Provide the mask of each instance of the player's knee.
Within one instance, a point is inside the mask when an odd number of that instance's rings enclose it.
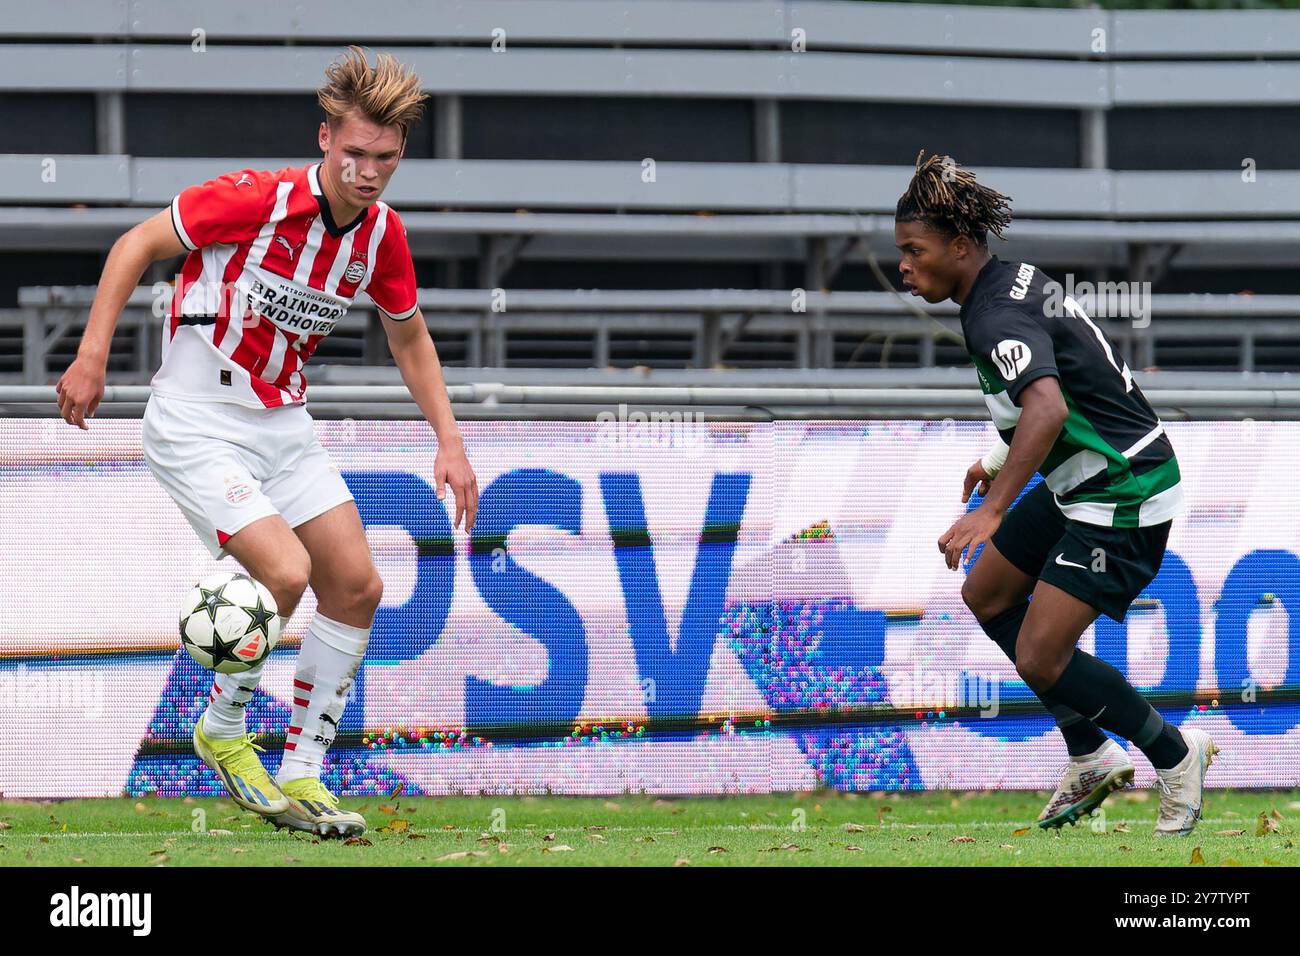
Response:
[[[360,608],[372,615],[381,603],[384,588],[382,579],[376,571],[372,571],[371,575],[361,588],[358,597],[358,601]]]
[[[980,587],[968,576],[962,586],[961,591],[961,596],[965,604],[979,622],[987,622],[1004,608],[996,607],[996,598],[985,589]]]
[[[1016,662],[1017,673],[1035,693],[1042,694],[1051,688],[1060,677],[1061,667],[1047,655],[1030,650],[1024,650],[1018,647]]]
[[[308,586],[311,570],[310,558],[305,553],[300,556],[279,561],[263,582],[275,598],[281,614],[287,615],[292,613]]]

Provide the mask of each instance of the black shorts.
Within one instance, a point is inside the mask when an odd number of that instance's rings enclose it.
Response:
[[[1130,528],[1105,527],[1071,520],[1061,512],[1045,482],[1041,482],[1008,511],[991,541],[1006,559],[1025,574],[1058,587],[1117,621],[1122,621],[1134,599],[1153,581],[1161,566],[1172,521],[1148,527]]]

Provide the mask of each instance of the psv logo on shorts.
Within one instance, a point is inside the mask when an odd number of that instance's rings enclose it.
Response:
[[[253,496],[253,491],[251,487],[237,476],[226,476],[225,481],[225,498],[229,503],[238,505],[243,503]]]
[[[359,259],[355,259],[350,262],[344,274],[344,278],[351,283],[359,283],[365,274],[366,268],[365,263]]]
[[[1000,341],[991,354],[993,360],[996,364],[1003,378],[1008,381],[1014,380],[1028,365],[1032,356],[1031,351],[1027,345],[1021,341],[1008,339]]]

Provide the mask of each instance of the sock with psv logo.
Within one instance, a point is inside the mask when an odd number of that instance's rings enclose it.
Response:
[[[279,784],[303,778],[320,776],[324,754],[332,744],[368,642],[371,628],[354,627],[328,618],[317,611],[301,646],[293,686],[293,708],[286,739],[284,755],[277,778]]]
[[[245,709],[259,683],[265,663],[264,661],[248,671],[230,674],[216,673],[209,695],[209,702],[205,712],[203,729],[206,736],[213,739],[237,739],[246,736]],[[287,626],[288,618],[280,615],[281,634]]]

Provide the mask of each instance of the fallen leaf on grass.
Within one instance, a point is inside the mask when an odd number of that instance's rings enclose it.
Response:
[[[973,837],[962,835],[953,837],[950,841],[952,843],[974,843],[977,841]]]
[[[863,850],[860,846],[849,844],[851,845],[846,845],[844,849],[848,852],[855,852]]]
[[[1280,828],[1276,822],[1261,811],[1256,822],[1255,835],[1258,837],[1263,836],[1269,833],[1276,833],[1280,832]]]
[[[72,862],[80,864],[85,863],[85,859],[80,857],[73,857]]]
[[[878,825],[882,823],[885,815],[892,812],[892,807],[888,805],[883,805],[877,808],[877,819]]]
[[[1203,855],[1201,847],[1198,846],[1193,848],[1190,859],[1190,865],[1205,865],[1206,861]]]
[[[639,838],[639,842],[648,843],[655,843],[658,841],[652,836],[647,834]]]
[[[363,837],[351,837],[344,840],[344,845],[353,846],[373,846],[372,842],[368,839]]]
[[[1128,824],[1124,823],[1119,823],[1113,828],[1114,832],[1127,833],[1132,831]]]
[[[674,866],[689,866],[691,865],[689,860],[684,858],[679,858],[674,861]]]
[[[1216,835],[1227,836],[1241,836],[1245,834],[1245,829],[1226,829],[1222,830],[1216,831]]]
[[[207,830],[208,835],[213,836],[233,836],[233,831],[225,829],[214,829],[216,828]]]
[[[147,811],[147,806],[142,802],[137,802],[134,806],[134,811],[142,813]]]
[[[612,801],[606,801],[603,805],[604,809],[611,811],[617,811],[621,809],[621,805]]]
[[[728,851],[725,847],[717,846],[712,846],[707,848],[707,852],[711,854],[716,854],[727,853]]]
[[[843,825],[843,831],[852,833],[863,832],[866,832],[866,827],[862,825],[854,823],[847,823]]]
[[[571,851],[574,849],[568,845],[558,844],[560,845],[546,846],[541,849],[543,853]]]
[[[5,830],[12,829],[12,825],[9,821],[0,820],[0,830]]]
[[[477,858],[486,857],[488,854],[482,851],[458,851],[434,859],[437,861],[443,861],[456,860],[470,858]]]
[[[1030,832],[1031,827],[1021,827],[1013,830],[1013,836],[1018,837],[1022,836]]]
[[[390,833],[394,833],[405,832],[409,830],[409,820],[400,819],[394,819],[387,825],[383,827],[377,828],[377,832]]]

